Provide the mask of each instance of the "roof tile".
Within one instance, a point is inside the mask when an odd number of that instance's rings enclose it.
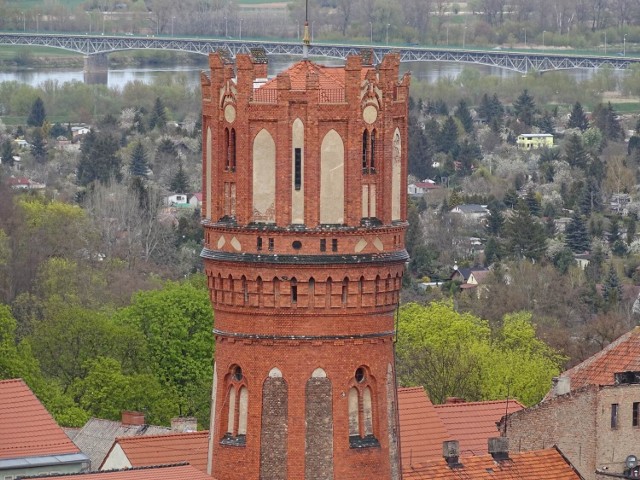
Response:
[[[119,470],[114,470],[74,474],[42,476],[37,478],[44,478],[70,480],[211,480],[212,477],[200,471],[191,465],[185,464],[180,465],[167,465]]]
[[[8,459],[32,456],[81,453],[78,449],[59,426],[22,379],[0,380],[0,459]]]

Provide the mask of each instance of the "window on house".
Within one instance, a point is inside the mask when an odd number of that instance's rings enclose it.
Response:
[[[362,165],[363,173],[368,173],[368,157],[369,139],[369,135],[367,130],[364,130],[363,134],[362,147]]]
[[[320,239],[320,250],[321,252],[325,252],[326,250],[326,239]]]
[[[225,164],[225,168],[226,170],[230,170],[231,166],[231,162],[230,139],[230,133],[228,128],[225,128],[224,135],[224,146]]]
[[[269,251],[273,251],[274,249],[274,238],[269,238],[268,241],[268,249]]]
[[[337,252],[338,250],[338,239],[332,239],[332,252]]]
[[[615,403],[611,405],[611,428],[615,430],[618,426],[618,418],[619,404]]]
[[[229,150],[229,165],[231,171],[235,171],[236,167],[236,140],[235,129],[232,128],[230,131]]]
[[[341,296],[341,300],[343,305],[347,305],[348,293],[348,287],[349,279],[345,277],[342,284]]]
[[[370,166],[369,164],[370,173],[375,173],[375,156],[376,130],[374,129],[371,134],[370,151]]]
[[[295,148],[294,153],[294,187],[296,191],[301,190],[301,166],[302,168],[301,161],[302,161],[301,156],[301,148]]]
[[[229,371],[226,377],[227,397],[227,406],[226,413],[227,427],[224,435],[220,442],[221,444],[239,446],[244,446],[246,441],[248,410],[248,391],[245,377],[240,366],[234,365]]]
[[[348,394],[348,411],[349,433],[350,448],[360,448],[378,446],[380,445],[374,434],[374,417],[373,398],[372,391],[373,387],[370,376],[366,367],[362,366],[355,371]]]
[[[291,301],[292,305],[297,303],[298,294],[297,285],[297,281],[295,277],[291,279],[290,287],[291,289]]]
[[[637,427],[640,425],[640,402],[633,402],[632,409],[632,426]]]
[[[263,241],[262,237],[257,237],[257,250],[260,251],[262,250],[263,246]]]

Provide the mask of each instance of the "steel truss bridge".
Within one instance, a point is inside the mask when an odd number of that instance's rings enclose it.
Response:
[[[313,57],[328,57],[344,59],[349,55],[358,53],[364,49],[373,50],[375,60],[379,61],[388,52],[399,52],[402,62],[451,62],[483,65],[502,68],[522,73],[570,69],[596,69],[604,66],[618,70],[622,70],[640,62],[639,57],[585,55],[569,53],[556,53],[492,50],[473,50],[463,49],[381,46],[316,43],[310,46],[309,55]],[[154,49],[181,51],[205,55],[218,50],[228,50],[233,57],[239,53],[246,53],[255,48],[263,48],[267,55],[302,55],[302,43],[263,40],[205,39],[159,37],[17,33],[0,33],[0,45],[27,45],[52,47],[80,53],[90,57],[117,51]]]

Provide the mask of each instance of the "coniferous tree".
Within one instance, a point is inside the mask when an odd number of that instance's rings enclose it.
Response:
[[[606,304],[610,307],[618,303],[622,298],[623,290],[622,285],[613,265],[611,264],[605,280],[603,286],[603,298]]]
[[[134,176],[147,178],[149,171],[149,167],[148,162],[146,156],[146,152],[144,147],[141,141],[138,141],[134,146],[131,156],[130,163],[130,173]]]
[[[637,227],[636,220],[636,215],[632,214],[627,218],[627,228],[626,239],[627,245],[632,245],[630,244],[634,241]]]
[[[457,148],[458,134],[458,128],[454,119],[450,116],[448,116],[442,127],[441,132],[439,138],[439,151],[447,153],[451,153],[455,149]]]
[[[504,217],[499,209],[495,205],[491,205],[488,210],[489,210],[489,215],[487,219],[486,231],[490,236],[495,237],[500,237],[501,235],[504,224]]]
[[[580,102],[576,102],[573,107],[570,116],[568,124],[568,128],[577,128],[582,131],[586,131],[589,127],[589,122]]]
[[[543,115],[537,123],[538,126],[543,133],[552,134],[555,132],[555,124],[553,116],[546,110],[545,110]]]
[[[153,109],[151,112],[149,120],[149,129],[152,130],[155,128],[163,129],[166,125],[167,120],[166,115],[166,111],[165,107],[163,103],[158,96],[155,101]]]
[[[27,121],[27,125],[35,127],[42,127],[46,119],[46,113],[44,103],[40,97],[37,97],[33,104],[29,115]]]
[[[413,202],[408,202],[407,218],[409,226],[408,226],[405,237],[405,246],[410,256],[416,248],[423,243],[423,232],[418,209]]]
[[[480,147],[477,143],[471,142],[465,138],[459,146],[457,158],[461,165],[463,175],[471,175],[476,165],[482,158],[482,153]]]
[[[606,106],[602,104],[597,105],[593,112],[594,124],[602,133],[607,140],[624,140],[625,137],[624,132],[617,115],[610,102]]]
[[[523,123],[527,126],[533,125],[533,121],[536,108],[535,102],[532,96],[529,94],[527,89],[525,89],[516,100],[513,105],[514,110],[516,117],[519,121]]]
[[[481,99],[480,104],[478,108],[478,115],[488,123],[490,123],[492,119],[492,109],[491,100],[488,94],[484,93]]]
[[[469,110],[466,100],[461,99],[458,105],[456,110],[455,115],[460,121],[466,133],[472,133],[474,128],[473,119]]]
[[[80,147],[81,155],[77,170],[77,180],[79,184],[84,186],[96,181],[106,184],[113,179],[119,182],[122,178],[121,167],[121,161],[117,154],[119,147],[117,139],[107,132],[96,132],[92,130],[84,137]]]
[[[573,167],[582,168],[586,167],[588,159],[588,155],[583,145],[582,140],[578,134],[571,134],[566,140],[564,147],[564,159]]]
[[[527,192],[525,199],[528,208],[531,214],[540,217],[542,208],[540,202],[537,197],[535,192],[531,187]]]
[[[189,190],[189,180],[187,175],[183,168],[182,162],[180,162],[178,170],[174,176],[171,180],[169,187],[172,192],[179,193],[187,193]]]
[[[13,167],[15,162],[13,158],[15,154],[13,148],[11,139],[6,139],[2,144],[0,151],[0,157],[2,164],[9,167]]]
[[[47,153],[46,144],[40,128],[36,128],[33,133],[30,150],[31,154],[38,164],[44,164],[47,160]]]
[[[577,210],[575,210],[570,221],[567,225],[565,231],[565,244],[575,253],[581,254],[590,249],[590,240],[588,231],[584,220]]]
[[[616,241],[620,240],[619,219],[617,216],[613,216],[610,222],[607,234],[607,238],[610,245],[613,245]]]
[[[488,266],[498,261],[502,258],[502,248],[499,241],[495,237],[491,236],[487,240],[484,250],[485,266]]]
[[[591,253],[589,264],[585,268],[585,275],[590,283],[595,284],[599,282],[602,277],[603,273],[603,267],[605,256],[601,246],[597,245]]]
[[[546,250],[546,236],[544,226],[540,223],[536,217],[532,216],[525,201],[519,200],[514,213],[507,221],[505,226],[505,230],[509,252],[513,257],[518,259],[523,258],[537,261],[542,258]]]
[[[518,195],[515,189],[511,189],[507,190],[503,199],[503,203],[509,208],[513,209],[516,205],[518,201]]]

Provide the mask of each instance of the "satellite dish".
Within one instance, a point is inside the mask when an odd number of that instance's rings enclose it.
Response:
[[[638,466],[638,458],[634,455],[628,455],[625,461],[625,464],[628,469],[632,469]]]

